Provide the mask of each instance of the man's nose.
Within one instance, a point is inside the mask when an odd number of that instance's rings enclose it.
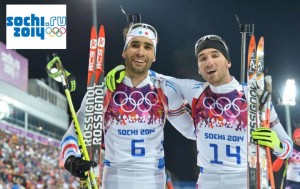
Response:
[[[140,55],[144,55],[145,50],[143,46],[140,46],[137,50],[137,54]]]
[[[208,66],[212,65],[213,61],[213,58],[209,56],[208,56],[206,60],[206,65]]]

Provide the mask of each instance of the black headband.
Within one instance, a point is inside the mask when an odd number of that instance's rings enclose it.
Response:
[[[206,39],[197,46],[196,51],[197,55],[203,50],[209,48],[213,48],[219,50],[230,63],[231,61],[229,55],[229,53],[225,46],[219,41],[218,40],[214,40]]]

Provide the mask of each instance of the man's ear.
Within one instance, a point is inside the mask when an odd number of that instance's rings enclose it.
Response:
[[[230,68],[231,66],[231,62],[227,60],[227,68]]]
[[[152,60],[152,62],[155,62],[156,61],[156,57],[155,56]]]
[[[122,52],[122,56],[125,60],[126,56],[125,51]]]

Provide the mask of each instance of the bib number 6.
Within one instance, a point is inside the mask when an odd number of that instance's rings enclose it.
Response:
[[[144,140],[145,139],[140,139],[138,140],[132,140],[131,143],[131,154],[132,156],[137,157],[145,156],[145,148],[140,146],[143,146]]]

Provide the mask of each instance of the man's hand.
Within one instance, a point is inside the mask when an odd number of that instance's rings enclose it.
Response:
[[[69,156],[64,165],[65,169],[69,171],[73,176],[86,179],[87,177],[85,174],[86,171],[90,170],[91,167],[96,167],[97,165],[97,163],[93,161],[89,161],[83,160],[81,157]]]
[[[106,85],[108,89],[112,92],[116,89],[116,84],[117,84],[121,83],[123,79],[125,76],[125,66],[123,65],[118,65],[118,66],[114,68],[110,71],[108,73],[106,77]]]
[[[256,130],[252,132],[252,135],[253,139],[257,141],[259,145],[267,146],[273,149],[274,151],[279,152],[282,150],[281,142],[280,141],[276,133],[272,130],[268,128],[266,128],[260,127],[262,128],[257,128]]]

